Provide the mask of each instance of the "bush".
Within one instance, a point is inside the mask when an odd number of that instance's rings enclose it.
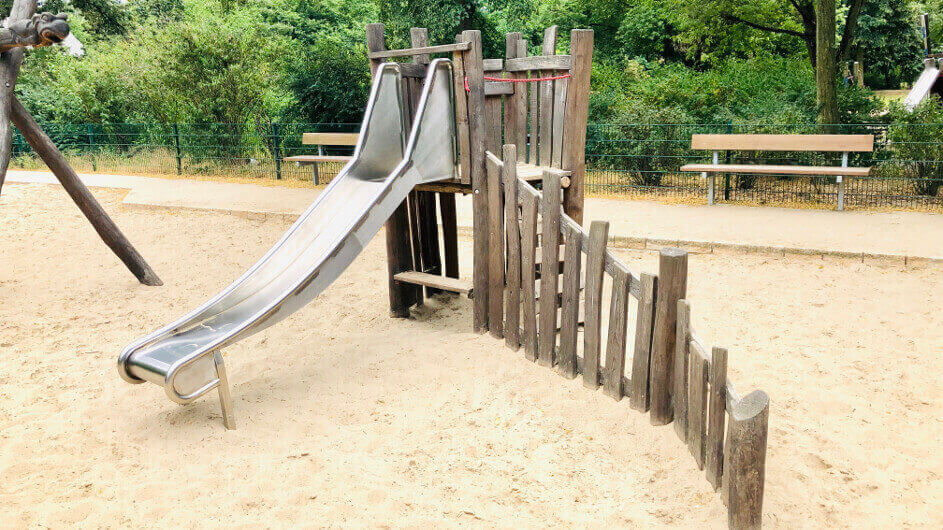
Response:
[[[928,98],[910,113],[898,106],[892,110],[895,120],[888,130],[888,140],[891,148],[898,159],[899,168],[908,173],[911,178],[914,192],[919,195],[936,197],[943,186],[943,125],[943,102],[935,95]]]

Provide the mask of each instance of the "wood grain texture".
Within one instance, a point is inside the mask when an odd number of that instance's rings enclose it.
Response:
[[[554,81],[543,81],[538,83],[539,89],[539,126],[538,159],[540,165],[551,166],[553,141]],[[552,26],[545,29],[543,37],[542,50],[543,56],[551,56],[555,54],[557,38],[557,26]]]
[[[504,330],[506,346],[516,351],[520,348],[520,311],[521,289],[521,234],[519,222],[517,160],[517,146],[513,144],[503,145],[503,154],[504,166],[502,174],[504,193],[505,234],[506,238],[507,260],[507,295]]]
[[[536,83],[528,83],[529,94],[528,99],[528,126],[529,130],[528,153],[527,160],[529,164],[536,166],[539,164],[538,150],[539,138],[539,102],[540,86]]]
[[[874,135],[807,134],[786,134],[782,135],[770,134],[692,134],[691,148],[701,150],[779,151],[872,152],[874,148]]]
[[[707,480],[717,491],[721,486],[723,471],[724,439],[726,411],[727,349],[714,347],[711,355],[710,374],[709,419],[708,423],[705,460]]]
[[[650,365],[656,302],[657,278],[653,275],[643,272],[640,279],[641,286],[638,301],[638,310],[631,377],[631,384],[629,394],[631,407],[636,411],[647,412],[650,406],[649,395]]]
[[[578,370],[577,363],[577,347],[579,316],[580,292],[580,277],[582,261],[582,232],[574,227],[569,226],[565,235],[564,267],[562,285],[562,306],[560,328],[560,340],[558,366],[561,374],[569,379],[575,378]]]
[[[689,449],[697,464],[699,470],[703,470],[705,462],[707,405],[708,380],[709,376],[709,364],[706,358],[699,355],[692,355],[689,361],[689,367],[687,405],[687,442]]]
[[[617,401],[623,398],[623,380],[626,346],[629,288],[630,281],[626,274],[621,272],[613,276],[609,325],[603,381],[604,393]]]
[[[542,267],[541,272],[538,347],[538,363],[544,366],[553,366],[556,341],[556,325],[558,282],[559,272],[557,267]],[[541,263],[559,263],[559,256],[561,203],[560,198],[560,176],[548,169],[544,174],[541,205]]]
[[[513,95],[515,89],[514,84],[505,82],[495,81],[485,81],[485,96],[490,98],[495,96],[500,102],[500,96],[504,96]],[[497,114],[499,124],[496,126],[499,131],[501,130],[500,122],[501,118],[501,114],[499,111]]]
[[[489,286],[489,258],[488,185],[485,170],[485,149],[483,74],[481,42],[481,35],[479,31],[470,30],[463,32],[463,40],[471,44],[465,57],[465,74],[469,88],[467,94],[469,131],[470,173],[473,192],[473,230],[474,236],[473,247],[473,277],[475,293],[473,308],[473,329],[480,333],[488,330]]]
[[[537,336],[536,279],[537,224],[538,210],[538,201],[535,196],[529,194],[522,196],[522,241],[521,274],[522,278],[521,289],[523,340],[525,356],[528,360],[536,361],[538,346]]]
[[[503,59],[484,59],[483,64],[483,70],[490,73],[495,72],[499,72],[503,70]]]
[[[356,145],[359,139],[359,133],[302,133],[302,144],[307,145],[348,146]]]
[[[688,415],[689,376],[690,304],[685,300],[678,300],[677,305],[675,332],[675,346],[673,356],[672,404],[674,412],[674,429],[679,438],[683,441],[687,441],[688,431],[687,427]]]
[[[650,420],[653,425],[665,425],[673,420],[673,411],[671,397],[673,377],[673,357],[675,346],[675,337],[678,301],[685,297],[687,282],[687,251],[675,248],[665,248],[660,251],[657,299],[650,372]]]
[[[502,140],[501,136],[502,132],[502,97],[498,96],[490,96],[485,98],[485,130],[486,136],[485,149],[497,155],[500,154]],[[488,95],[486,90],[485,95]]]
[[[544,55],[509,59],[505,62],[505,70],[509,72],[524,72],[546,70],[558,70],[569,71],[572,66],[572,57],[569,55],[555,55],[555,49],[553,53],[544,53]],[[547,33],[551,28],[546,29],[544,35],[544,43],[547,44]],[[553,30],[553,38],[556,39],[556,26],[552,26]],[[544,52],[548,51],[544,48]]]
[[[600,360],[602,295],[605,267],[605,256],[608,237],[609,223],[602,221],[593,221],[590,226],[585,279],[585,310],[583,382],[584,386],[594,389],[598,388],[600,379],[599,372]]]
[[[552,145],[550,166],[562,168],[562,155],[564,138],[565,116],[565,108],[567,95],[568,79],[553,80],[554,92],[552,134]],[[558,76],[561,72],[558,71],[553,73]]]
[[[573,65],[571,69],[571,77],[568,81],[563,136],[562,168],[571,172],[571,183],[564,193],[564,212],[578,223],[582,223],[584,205],[585,152],[591,70],[593,51],[593,31],[575,29],[571,31],[570,52],[573,59]]]
[[[469,142],[468,97],[464,87],[465,71],[465,52],[454,52],[452,57],[453,79],[454,108],[457,140],[459,155],[459,177],[462,183],[467,185],[471,185],[470,168],[470,146]],[[460,41],[464,36],[458,35],[455,40]]]
[[[463,42],[463,43],[450,44],[406,49],[392,50],[370,51],[367,56],[371,59],[382,59],[420,55],[426,55],[436,53],[447,53],[457,51],[466,51],[470,49],[470,43]]]
[[[431,287],[442,290],[470,296],[473,292],[473,288],[470,281],[413,271],[407,271],[395,274],[394,278],[396,281]]]
[[[730,411],[727,440],[728,451],[724,474],[728,481],[728,527],[736,529],[760,529],[762,522],[762,509],[765,481],[765,465],[767,446],[769,403],[769,397],[765,392],[757,390],[747,395]]]
[[[526,158],[526,105],[527,83],[507,83],[513,89],[512,94],[505,98],[504,119],[505,117],[504,130],[505,143],[517,145],[518,162],[524,162]],[[506,59],[516,58],[527,51],[523,49],[521,33],[514,33],[506,34]],[[508,78],[523,78],[521,74],[508,74]]]
[[[486,160],[488,181],[489,229],[488,233],[489,243],[489,329],[492,336],[496,338],[503,338],[503,313],[505,284],[504,221],[502,173],[505,165],[490,154]]]

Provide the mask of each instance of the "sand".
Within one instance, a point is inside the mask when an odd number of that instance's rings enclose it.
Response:
[[[224,431],[212,394],[187,407],[173,405],[155,385],[129,385],[118,377],[114,362],[123,345],[203,302],[252,264],[290,224],[282,218],[121,207],[119,190],[96,190],[96,194],[166,283],[162,288],[140,287],[97,238],[62,191],[54,186],[7,184],[0,199],[0,527],[289,526],[650,527],[725,527],[725,509],[669,426],[653,428],[645,415],[529,362],[493,338],[472,334],[469,299],[436,299],[407,321],[387,318],[383,240],[380,236],[322,297],[286,321],[226,350],[239,430]],[[772,399],[764,524],[771,528],[943,526],[943,379],[941,375],[943,266],[755,254],[715,253],[691,255],[690,295],[695,329],[706,341],[730,348],[731,377],[742,391],[764,388]],[[635,270],[655,271],[655,253],[627,250],[619,254]],[[467,264],[470,241],[460,243]]]

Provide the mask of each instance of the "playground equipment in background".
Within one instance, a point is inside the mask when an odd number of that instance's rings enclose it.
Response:
[[[505,59],[483,59],[480,31],[465,31],[451,44],[429,46],[426,29],[412,28],[410,49],[387,50],[382,24],[367,26],[367,46],[374,82],[354,158],[286,234],[258,263],[216,297],[181,319],[127,346],[117,366],[125,381],[158,383],[174,402],[185,403],[218,388],[226,427],[235,427],[221,349],[284,318],[314,298],[345,269],[385,222],[391,317],[403,318],[428,295],[446,290],[473,296],[473,329],[503,339],[509,348],[525,350],[525,357],[571,378],[583,373],[584,385],[618,400],[627,395],[636,411],[650,411],[652,425],[672,423],[715,489],[722,488],[731,528],[757,528],[761,523],[769,398],[760,390],[741,398],[726,376],[726,350],[715,347],[711,355],[690,328],[690,308],[686,301],[687,253],[679,249],[662,250],[659,275],[637,275],[606,248],[608,224],[594,221],[588,234],[582,230],[584,159],[593,32],[572,30],[569,55],[556,55],[556,26],[545,30],[541,56],[527,57],[527,44],[519,33],[507,34]],[[455,205],[455,193],[473,194],[473,281],[460,280]],[[602,354],[602,291],[606,274],[611,278],[612,290],[605,358]],[[630,376],[625,376],[630,300],[639,300]],[[578,355],[580,307],[585,315],[583,356]],[[412,63],[383,62],[395,57],[412,57]],[[431,54],[450,54],[452,59],[431,59]],[[586,257],[586,275],[581,274],[583,253]],[[585,301],[579,294],[585,277]]]
[[[811,175],[834,176],[838,185],[837,200],[837,210],[844,210],[845,185],[843,177],[869,177],[871,167],[848,167],[849,152],[874,152],[874,135],[797,135],[729,134],[692,134],[691,148],[695,150],[713,151],[711,164],[686,164],[679,169],[684,172],[700,172],[707,181],[708,205],[715,204],[715,174],[720,173],[781,175]],[[842,163],[841,167],[829,166],[771,165],[745,164],[719,164],[719,151],[842,152]]]
[[[924,50],[924,69],[903,102],[905,108],[911,111],[931,94],[943,97],[943,84],[937,84],[940,74],[940,66],[939,62],[943,55],[931,53],[931,45],[929,33],[929,14],[925,12],[920,19]]]
[[[357,133],[302,133],[302,145],[316,145],[318,149],[318,155],[301,155],[286,157],[284,161],[294,162],[312,165],[312,180],[315,185],[320,185],[319,163],[340,163],[345,164],[354,158],[350,156],[324,155],[323,146],[356,146],[359,136]]]
[[[0,192],[4,182],[11,156],[13,131],[10,125],[15,125],[24,138],[56,177],[105,243],[138,279],[140,283],[151,286],[160,286],[162,282],[81,181],[62,154],[13,93],[26,46],[47,46],[65,41],[70,35],[66,14],[35,13],[37,0],[14,0],[6,28],[0,29],[0,51],[4,52],[0,59]]]

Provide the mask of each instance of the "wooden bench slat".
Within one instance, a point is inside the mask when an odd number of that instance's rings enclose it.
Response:
[[[331,162],[345,163],[351,160],[353,158],[349,156],[312,155],[297,155],[295,156],[285,157],[284,160],[291,162],[308,163]]]
[[[394,280],[406,283],[428,287],[436,288],[442,290],[462,294],[471,297],[473,291],[471,282],[466,280],[413,271],[406,271],[394,275]]]
[[[812,151],[835,152],[872,152],[874,148],[874,135],[867,135],[792,134],[778,135],[772,134],[693,134],[690,148],[699,150],[770,151]]]
[[[305,145],[328,145],[332,146],[347,145],[351,146],[356,145],[359,137],[359,133],[303,133],[301,142]]]
[[[685,172],[730,173],[763,174],[801,175],[848,176],[865,177],[870,175],[871,167],[808,166],[768,165],[724,164],[715,165],[710,164],[686,164],[679,169]]]

